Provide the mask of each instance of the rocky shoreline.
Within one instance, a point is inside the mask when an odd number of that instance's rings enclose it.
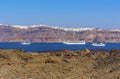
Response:
[[[70,50],[45,52],[41,53],[33,52],[27,52],[27,53],[22,50],[13,49],[13,50],[0,49],[0,78],[3,79],[120,79],[120,51],[114,49],[110,51],[94,51],[94,52],[87,49],[76,51],[70,51]]]

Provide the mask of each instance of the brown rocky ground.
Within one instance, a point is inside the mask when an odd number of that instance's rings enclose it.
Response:
[[[58,51],[39,53],[34,53],[36,52],[31,53],[27,53],[21,50],[15,50],[17,49],[11,50],[6,50],[0,49],[0,79],[120,79],[120,51],[117,50],[113,50],[109,52],[100,52],[92,53],[90,50],[86,49],[79,51],[72,51],[68,50],[62,51]]]

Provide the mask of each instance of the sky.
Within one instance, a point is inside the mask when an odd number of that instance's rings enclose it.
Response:
[[[28,25],[43,24],[51,25],[55,26],[66,27],[89,27],[107,29],[120,29],[120,0],[0,0],[0,24],[24,25]]]

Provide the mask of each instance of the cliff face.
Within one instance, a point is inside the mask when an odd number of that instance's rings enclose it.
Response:
[[[102,30],[97,29],[82,31],[67,31],[63,29],[56,28],[46,27],[30,27],[26,29],[23,29],[15,27],[8,26],[2,25],[0,25],[0,42],[60,42],[68,40],[72,41],[85,40],[87,42],[118,42],[116,43],[120,42],[120,31],[116,31]]]
[[[98,31],[100,30],[92,30],[94,31],[90,31],[86,32],[86,34],[84,38],[86,40],[89,42],[107,42],[116,43],[120,42],[120,31],[114,31],[104,30]]]

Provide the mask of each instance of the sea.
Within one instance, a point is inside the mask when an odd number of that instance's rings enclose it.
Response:
[[[23,50],[27,52],[39,52],[52,51],[67,50],[81,50],[86,48],[92,50],[98,50],[96,49],[101,50],[110,50],[115,49],[120,50],[120,43],[106,43],[105,42],[106,46],[92,46],[91,43],[88,43],[84,45],[85,44],[81,45],[83,44],[76,44],[78,45],[73,44],[67,45],[69,44],[59,43],[34,43],[28,44],[24,45],[26,44],[22,44],[19,42],[1,42],[0,45],[0,49],[16,49]]]

